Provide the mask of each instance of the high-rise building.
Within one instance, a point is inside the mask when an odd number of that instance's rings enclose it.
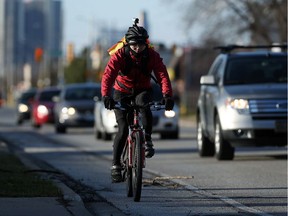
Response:
[[[3,78],[4,72],[4,30],[3,32],[4,28],[4,0],[0,0],[0,80],[4,79]]]
[[[149,28],[148,19],[146,11],[141,11],[139,17],[139,25],[142,26],[149,32]]]
[[[0,0],[0,79],[2,79],[2,86],[5,84],[8,88],[18,85],[23,79],[23,66],[29,64],[32,69],[32,77],[36,79],[33,84],[35,85],[40,77],[39,73],[43,72],[42,76],[48,76],[49,82],[53,81],[55,85],[55,78],[57,82],[58,63],[62,53],[62,34],[63,30],[62,23],[62,4],[61,0],[31,0],[27,1],[23,0]],[[39,62],[35,62],[35,51],[38,47],[43,50],[43,62],[41,62],[41,66],[39,66]],[[48,70],[50,74],[46,74]]]
[[[2,14],[0,20],[1,24],[0,35],[0,40],[2,43],[2,55],[0,54],[1,59],[0,62],[2,62],[4,70],[4,74],[10,74],[11,81],[14,81],[16,79],[18,70],[23,62],[23,54],[24,56],[23,49],[24,38],[23,23],[24,19],[23,8],[23,2],[19,0],[1,0],[1,10],[5,12]]]
[[[24,17],[23,8],[23,2],[20,0],[0,0],[0,82],[1,88],[0,93],[4,99],[10,99],[6,94],[12,95],[13,90],[13,86],[20,81],[19,75],[21,74],[21,68],[23,64],[23,55],[24,57],[23,48],[24,33],[23,28]]]
[[[41,1],[33,1],[25,2],[24,6],[25,10],[25,45],[26,61],[33,61],[34,51],[37,48],[42,48],[46,57],[51,58],[56,58],[61,55],[62,43],[62,24],[61,3],[60,1],[50,0]]]

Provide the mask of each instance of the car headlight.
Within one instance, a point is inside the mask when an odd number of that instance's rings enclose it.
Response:
[[[67,108],[68,107],[63,107],[61,111],[63,114],[66,114],[71,116],[75,114],[76,112],[75,108],[71,107]]]
[[[20,113],[27,112],[29,108],[28,107],[26,104],[19,104],[18,106],[18,110]]]
[[[176,114],[175,111],[171,110],[169,111],[165,111],[165,113],[164,113],[167,118],[171,118],[175,117]]]
[[[237,110],[240,114],[244,114],[249,113],[249,104],[248,100],[244,99],[228,99],[226,102],[226,107],[231,108]]]
[[[42,105],[39,105],[37,108],[37,113],[39,117],[42,117],[48,115],[49,112],[46,106]]]
[[[106,119],[104,120],[108,119],[106,120],[115,120],[115,114],[113,110],[106,110],[106,112],[104,114],[106,115]]]

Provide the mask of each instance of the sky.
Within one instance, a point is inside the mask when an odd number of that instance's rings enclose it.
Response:
[[[168,47],[174,43],[180,44],[185,42],[186,39],[181,29],[181,11],[178,5],[166,0],[97,0],[62,0],[64,17],[64,47],[69,43],[74,43],[76,51],[80,51],[84,47],[91,43],[93,37],[97,36],[97,26],[105,25],[112,28],[127,30],[133,23],[132,19],[135,17],[139,17],[140,11],[146,11],[149,24],[149,34],[151,42],[164,42]],[[184,1],[191,1],[189,0],[181,0]]]

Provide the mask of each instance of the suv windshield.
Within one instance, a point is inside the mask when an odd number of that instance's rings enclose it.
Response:
[[[56,90],[52,91],[45,91],[41,92],[40,96],[39,97],[39,101],[44,101],[42,102],[46,101],[51,102],[54,96],[56,96],[60,94],[60,90]]]
[[[69,101],[78,100],[94,100],[92,99],[96,96],[100,98],[101,96],[100,87],[98,88],[89,88],[85,87],[87,88],[75,88],[67,89],[66,96],[65,94],[65,99]]]
[[[287,61],[286,57],[282,56],[269,56],[257,57],[253,56],[255,57],[239,58],[231,59],[228,63],[225,73],[224,80],[225,85],[247,84],[264,83],[283,83],[287,82]]]

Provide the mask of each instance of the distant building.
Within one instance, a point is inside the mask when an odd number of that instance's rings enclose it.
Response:
[[[23,2],[19,0],[1,0],[0,7],[3,12],[0,16],[1,16],[0,20],[1,24],[0,35],[0,40],[2,43],[2,47],[0,56],[1,60],[0,61],[3,65],[4,70],[2,74],[11,74],[10,81],[16,80],[15,76],[19,69],[23,63],[23,50],[24,34],[23,23],[24,19],[23,8]]]
[[[148,17],[146,11],[142,11],[140,12],[139,21],[139,25],[145,28],[148,32],[148,34],[150,29],[149,28]]]
[[[33,1],[25,2],[24,6],[25,8],[25,45],[26,61],[33,62],[34,56],[34,50],[39,47],[43,49],[46,56],[50,58],[57,57],[61,56],[62,42],[62,24],[61,5],[61,1],[55,1],[49,0],[41,1]]]
[[[11,86],[17,86],[23,79],[23,71],[24,65],[31,65],[35,84],[39,76],[39,70],[36,70],[35,54],[35,50],[40,47],[43,51],[43,61],[42,65],[43,71],[51,71],[51,68],[44,68],[47,67],[58,65],[59,58],[62,54],[62,40],[63,36],[62,15],[62,4],[61,0],[32,0],[28,1],[20,0],[0,0],[0,77],[3,81],[2,85]],[[53,73],[49,72],[49,79],[55,79]]]

